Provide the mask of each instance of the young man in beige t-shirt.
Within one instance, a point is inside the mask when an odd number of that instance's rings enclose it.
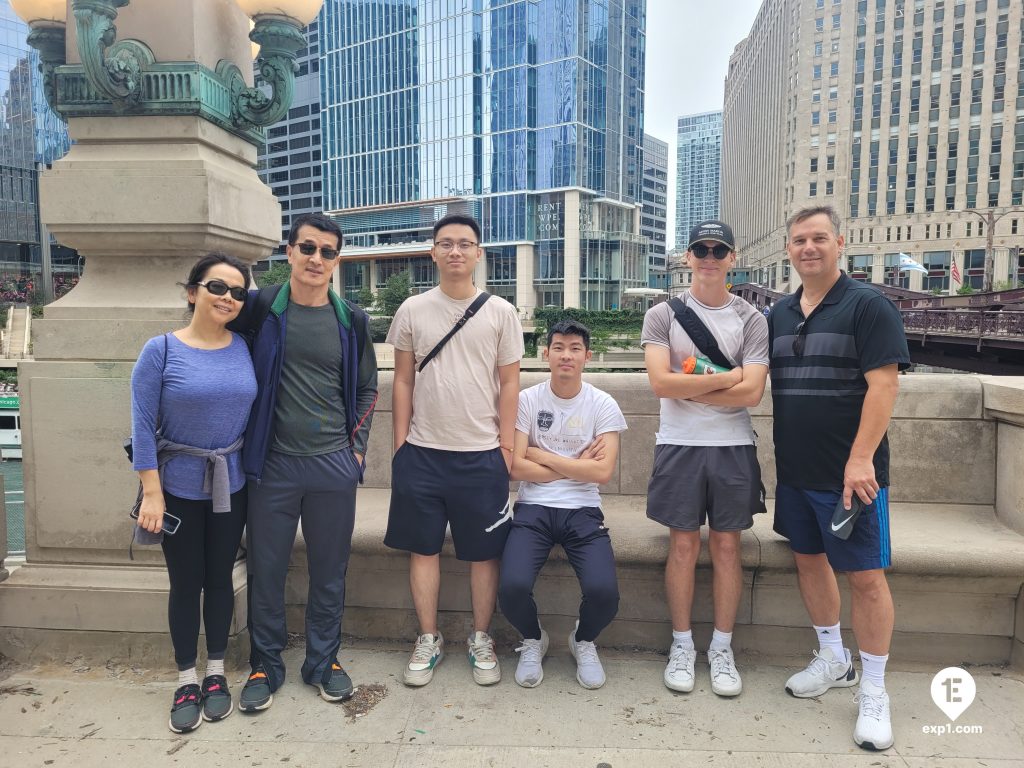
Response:
[[[474,631],[467,641],[475,682],[485,686],[500,681],[500,669],[488,631],[496,600],[500,559],[511,520],[508,486],[519,394],[519,371],[524,341],[516,310],[504,300],[492,295],[421,371],[418,367],[481,293],[473,284],[473,273],[482,255],[479,224],[469,216],[449,215],[434,226],[431,255],[439,270],[440,286],[406,300],[396,313],[387,340],[396,347],[393,404],[394,451],[391,501],[385,545],[410,552],[410,585],[421,631],[403,677],[406,685],[427,685],[443,655],[443,639],[437,627],[441,551],[446,528],[450,524],[457,559],[470,562]]]

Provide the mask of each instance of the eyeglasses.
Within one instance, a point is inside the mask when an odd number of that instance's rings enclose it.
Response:
[[[723,260],[731,251],[730,247],[724,244],[718,244],[711,248],[702,243],[696,243],[689,247],[694,256],[699,259],[704,259],[710,252],[716,260]]]
[[[229,286],[224,282],[218,279],[211,279],[204,283],[197,283],[197,285],[205,287],[210,294],[216,296],[223,296],[228,293],[235,301],[244,303],[248,294],[246,289],[242,287],[233,287]]]
[[[464,253],[477,246],[477,242],[466,240],[456,242],[449,240],[443,240],[435,243],[435,245],[442,253],[450,253],[457,247],[459,251]]]
[[[298,244],[298,248],[301,253],[306,256],[313,256],[319,250],[321,257],[325,260],[333,260],[339,256],[339,250],[324,246],[319,247],[313,243],[306,242]]]
[[[793,353],[795,357],[802,358],[804,353],[805,343],[807,336],[807,320],[805,320],[796,325],[796,335],[793,341],[792,346]]]

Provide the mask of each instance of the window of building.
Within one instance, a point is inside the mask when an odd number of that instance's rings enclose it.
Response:
[[[809,197],[815,197],[817,194],[817,182],[809,182],[809,191],[808,193]]]
[[[830,76],[835,77],[839,76],[839,65],[838,61],[833,61],[830,65]]]
[[[815,32],[824,32],[824,17],[817,17],[815,20]]]
[[[811,125],[816,126],[820,124],[820,111],[816,110],[811,112]]]
[[[834,195],[834,182],[831,180],[827,180],[825,187],[825,195]]]
[[[813,156],[810,160],[810,172],[814,173],[818,171],[818,158]]]

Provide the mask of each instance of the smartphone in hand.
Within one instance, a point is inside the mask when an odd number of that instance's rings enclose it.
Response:
[[[172,535],[176,533],[180,527],[181,519],[172,514],[165,512],[163,516],[162,525],[162,532],[168,535]],[[139,516],[139,510],[136,508],[131,511],[130,516],[137,520]]]
[[[850,509],[846,509],[841,495],[832,516],[829,526],[829,532],[840,539],[847,540],[851,534],[857,519],[866,506],[855,491],[852,495]]]

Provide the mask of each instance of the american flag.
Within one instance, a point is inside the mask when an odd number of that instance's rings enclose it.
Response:
[[[953,280],[958,284],[962,284],[962,277],[955,259],[951,260],[951,275]]]

